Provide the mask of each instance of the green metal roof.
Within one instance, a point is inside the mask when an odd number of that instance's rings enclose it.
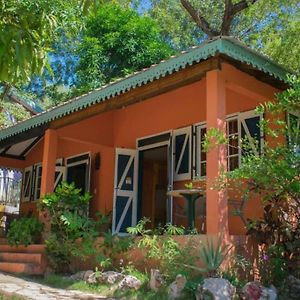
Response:
[[[266,57],[246,47],[235,39],[228,37],[219,37],[202,44],[189,50],[160,63],[104,86],[89,93],[73,99],[24,121],[0,131],[0,145],[3,140],[10,138],[24,132],[48,123],[52,121],[86,108],[100,102],[105,101],[116,96],[127,92],[137,87],[141,86],[170,74],[176,72],[189,66],[214,56],[219,53],[225,55],[243,63],[248,64],[257,69],[281,81],[286,81],[286,77],[289,72],[279,65],[273,62]]]

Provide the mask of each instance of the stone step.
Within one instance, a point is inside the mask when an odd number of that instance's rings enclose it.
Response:
[[[41,266],[36,264],[30,263],[24,263],[6,262],[0,262],[0,271],[10,273],[17,274],[36,275],[42,275],[44,272],[44,268]]]
[[[7,239],[3,237],[0,237],[0,245],[3,245],[8,244],[7,241]]]
[[[8,262],[23,263],[27,263],[42,264],[44,260],[43,254],[41,253],[22,253],[4,252],[0,252],[0,262]]]
[[[5,252],[22,253],[44,253],[45,249],[45,245],[41,244],[32,245],[26,246],[23,245],[17,246],[3,245],[0,244],[0,253],[2,252],[7,253]]]

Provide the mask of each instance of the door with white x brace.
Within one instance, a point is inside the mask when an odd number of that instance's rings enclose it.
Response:
[[[112,229],[113,233],[122,234],[127,234],[126,228],[136,225],[137,215],[137,183],[138,165],[137,150],[118,148],[116,149],[115,168],[114,197],[113,218],[113,227]]]

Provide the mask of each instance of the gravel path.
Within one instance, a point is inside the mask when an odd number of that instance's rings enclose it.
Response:
[[[10,295],[14,294],[26,298],[24,299],[41,300],[53,300],[76,299],[80,300],[109,299],[99,295],[81,292],[80,291],[59,289],[53,288],[37,283],[27,280],[12,276],[6,274],[0,273],[0,292],[6,295]]]

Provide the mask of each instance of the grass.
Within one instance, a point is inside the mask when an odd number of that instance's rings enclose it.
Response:
[[[16,295],[5,295],[0,293],[0,300],[24,300],[24,298]]]
[[[136,291],[131,289],[125,290],[119,290],[117,285],[93,284],[88,284],[84,281],[75,281],[67,279],[59,275],[51,275],[44,278],[35,278],[34,281],[38,282],[45,285],[55,288],[59,288],[71,290],[77,290],[89,293],[95,293],[100,295],[109,297],[113,297],[117,299],[122,298],[136,300],[168,300],[167,289],[162,290],[157,293],[148,289],[148,278],[142,273],[136,272],[140,274],[131,274],[134,276],[138,277],[143,283],[141,288]]]

